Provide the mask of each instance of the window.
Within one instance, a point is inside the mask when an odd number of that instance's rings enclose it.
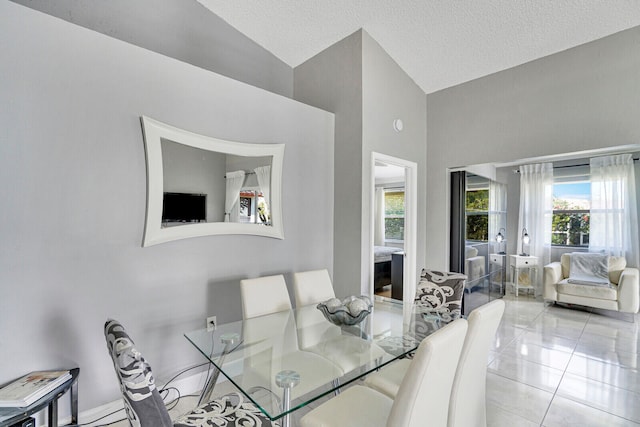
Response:
[[[552,230],[552,245],[558,246],[588,247],[589,243],[590,208],[591,204],[590,197],[591,187],[589,181],[577,181],[575,182],[568,182],[554,183],[553,192],[553,207]]]
[[[385,215],[384,221],[385,223],[385,240],[404,241],[404,227],[405,205],[405,195],[403,190],[387,190],[384,195]]]
[[[465,207],[466,221],[466,240],[488,242],[488,222],[489,200],[489,189],[478,189],[476,190],[466,190],[466,203]]]

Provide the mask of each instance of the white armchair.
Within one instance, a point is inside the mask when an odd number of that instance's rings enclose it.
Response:
[[[562,254],[560,262],[552,262],[544,267],[543,292],[544,301],[568,303],[629,313],[637,313],[640,307],[640,277],[638,268],[626,267],[626,261],[624,257],[609,257],[609,276],[610,286],[593,286],[569,283],[569,273],[571,258],[571,254]]]

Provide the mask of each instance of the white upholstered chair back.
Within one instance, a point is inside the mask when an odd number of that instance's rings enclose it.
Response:
[[[309,305],[296,308],[296,322],[299,345],[301,349],[308,349],[330,340],[342,336],[341,328],[332,324],[324,318],[322,312],[313,305]]]
[[[325,384],[327,378],[335,378],[342,375],[343,371],[328,360],[311,352],[301,351],[298,342],[296,326],[285,281],[282,275],[241,280],[241,292],[243,307],[244,325],[243,329],[244,353],[245,357],[243,363],[243,373],[239,381],[244,384],[251,384],[255,387],[274,391],[281,390],[275,382],[276,374],[284,370],[292,370],[306,373],[304,380],[291,391],[292,400]]]
[[[244,348],[243,353],[245,357],[243,361],[243,375],[240,381],[273,390],[278,390],[275,381],[275,375],[282,369],[277,364],[282,355],[298,351],[297,338],[291,331],[295,326],[291,311],[280,311],[265,317],[258,317],[248,318],[244,320],[242,335]]]
[[[626,266],[626,258],[622,257],[610,256],[608,261],[609,267],[609,279],[611,283],[615,284],[619,283],[621,274],[625,270]],[[564,279],[569,278],[570,274],[571,258],[571,253],[565,253],[561,255],[561,264],[562,278]]]
[[[505,309],[505,303],[502,299],[498,299],[481,306],[472,311],[468,317],[468,330],[454,380],[449,407],[448,427],[486,427],[486,398],[485,394],[488,353]]]
[[[240,285],[243,313],[243,318],[247,319],[286,310],[290,310],[292,308],[285,280],[283,275],[275,275],[249,279],[244,279],[240,281]]]
[[[387,427],[406,427],[441,426],[447,425],[447,412],[454,377],[467,330],[467,321],[463,319],[458,319],[430,335],[422,341],[408,370],[400,386],[387,421]],[[486,356],[484,362],[486,367]]]
[[[293,274],[293,285],[296,308],[325,301],[335,297],[333,286],[327,269],[316,270],[301,272],[297,272]]]

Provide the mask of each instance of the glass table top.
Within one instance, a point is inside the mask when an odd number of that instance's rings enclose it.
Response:
[[[413,312],[409,326],[403,323],[402,304],[376,300],[372,313],[356,326],[337,326],[330,323],[314,305],[220,325],[213,331],[203,329],[185,333],[185,337],[228,379],[272,420],[276,420],[305,405],[415,350],[422,339],[445,324],[440,319]]]

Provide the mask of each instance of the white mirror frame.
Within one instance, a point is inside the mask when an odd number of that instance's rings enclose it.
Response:
[[[284,149],[285,144],[262,144],[234,142],[201,135],[174,127],[142,115],[141,120],[146,154],[147,176],[147,207],[145,228],[142,246],[145,247],[180,239],[203,236],[236,234],[253,235],[284,239],[282,220],[281,191]],[[162,138],[184,145],[205,150],[240,156],[258,157],[272,156],[270,199],[271,225],[222,222],[198,223],[162,228],[161,223],[164,191],[163,176],[163,165],[161,143]]]

